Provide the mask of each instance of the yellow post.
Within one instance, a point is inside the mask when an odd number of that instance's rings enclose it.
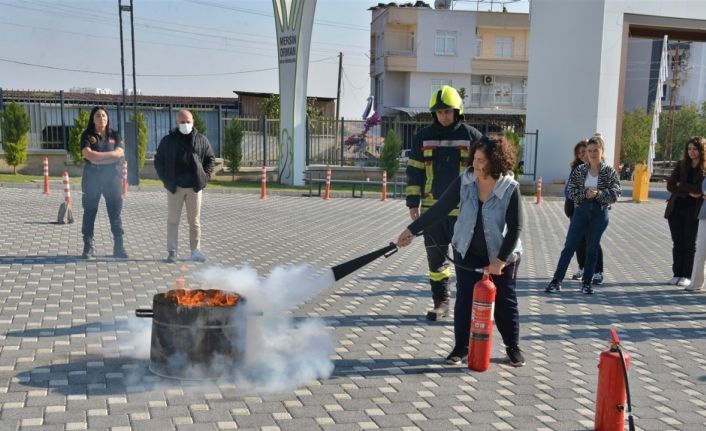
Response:
[[[644,163],[640,163],[635,166],[633,181],[633,187],[632,200],[635,202],[648,202],[649,182],[650,175],[647,169],[647,167]]]

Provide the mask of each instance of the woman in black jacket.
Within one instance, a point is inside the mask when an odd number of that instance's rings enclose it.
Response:
[[[667,183],[667,190],[672,193],[665,211],[665,218],[667,218],[673,243],[672,253],[673,257],[673,277],[667,284],[688,287],[691,283],[691,276],[696,246],[696,237],[698,229],[698,214],[703,201],[701,185],[706,173],[706,160],[703,140],[695,136],[688,141],[684,151],[683,159],[678,162]]]
[[[124,156],[123,144],[118,133],[109,127],[109,119],[106,109],[100,106],[96,106],[91,110],[87,127],[81,135],[81,149],[84,160],[84,165],[81,185],[82,189],[82,206],[84,211],[82,225],[82,230],[84,246],[82,255],[82,259],[90,259],[95,257],[94,232],[94,224],[101,196],[104,196],[114,242],[113,257],[124,258],[128,257],[124,247],[121,213],[123,201],[122,192],[122,163]]]

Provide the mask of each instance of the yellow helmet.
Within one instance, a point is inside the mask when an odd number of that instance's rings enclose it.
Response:
[[[456,89],[447,85],[442,85],[437,91],[433,93],[429,103],[429,108],[432,113],[439,110],[450,109],[458,110],[459,115],[463,113],[463,101]]]

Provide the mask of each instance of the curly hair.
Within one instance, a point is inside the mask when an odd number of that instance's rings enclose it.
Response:
[[[584,161],[579,158],[578,153],[579,149],[583,147],[585,149],[587,146],[588,140],[584,139],[580,141],[574,146],[574,158],[570,165],[572,171],[578,166],[584,163]]]
[[[474,155],[477,150],[482,150],[488,160],[489,168],[489,173],[492,178],[497,179],[511,171],[515,165],[515,150],[512,144],[504,138],[494,139],[483,137],[476,145],[471,148],[470,157],[468,162],[469,170],[473,172],[472,160]]]
[[[695,146],[699,152],[699,162],[697,168],[702,175],[706,174],[706,139],[702,136],[692,136],[687,142],[684,148],[684,154],[683,158],[684,162],[682,164],[686,171],[686,166],[690,165],[690,159],[688,153],[688,148],[690,144]]]

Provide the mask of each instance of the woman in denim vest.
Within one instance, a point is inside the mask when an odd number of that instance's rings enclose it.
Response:
[[[414,236],[444,217],[460,203],[459,214],[454,230],[452,241],[457,282],[457,293],[454,311],[455,346],[446,359],[448,364],[459,364],[467,358],[468,351],[472,303],[474,284],[482,278],[482,268],[487,267],[497,288],[494,318],[506,348],[511,365],[520,367],[526,363],[519,346],[519,308],[515,289],[517,270],[520,262],[521,248],[520,234],[522,225],[522,214],[519,184],[513,177],[512,169],[515,163],[514,147],[505,140],[493,140],[484,138],[470,151],[473,159],[466,171],[452,183],[436,203],[398,236],[397,245],[403,247],[410,244]]]
[[[594,271],[596,266],[599,246],[601,238],[608,225],[609,217],[608,212],[612,203],[616,202],[621,193],[621,188],[616,171],[603,161],[604,147],[604,140],[598,135],[594,135],[587,143],[588,162],[580,166],[573,171],[569,180],[569,197],[574,201],[575,209],[570,221],[565,244],[552,280],[546,288],[545,292],[557,292],[561,290],[561,283],[564,278],[573,254],[579,245],[582,236],[586,235],[587,239],[586,259],[584,269],[582,285],[582,292],[586,294],[593,294],[592,284]]]

